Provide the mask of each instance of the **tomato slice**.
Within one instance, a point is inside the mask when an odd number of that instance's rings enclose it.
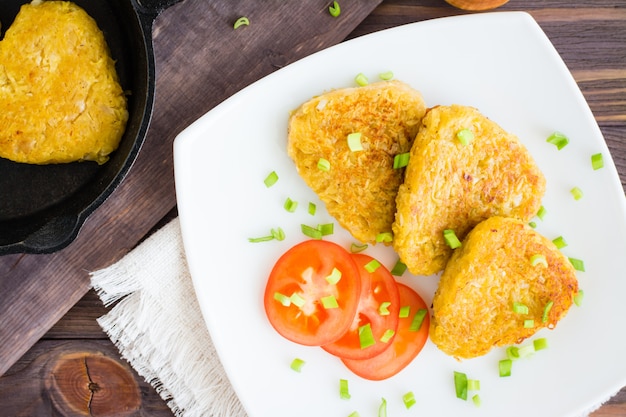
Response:
[[[398,315],[400,307],[399,292],[395,279],[387,269],[381,265],[371,273],[365,267],[375,259],[365,254],[351,254],[357,265],[361,281],[361,291],[357,312],[348,331],[338,340],[330,344],[321,347],[328,352],[343,359],[366,359],[377,355],[389,346],[393,337],[386,342],[380,341],[387,330],[396,331],[398,324]],[[362,347],[359,334],[362,326],[369,325],[373,338],[374,344],[366,347]],[[388,314],[381,314],[379,309],[383,303],[389,303]]]
[[[383,380],[395,375],[403,369],[419,354],[427,340],[430,322],[430,317],[427,313],[418,331],[412,331],[410,327],[416,312],[420,309],[428,310],[424,301],[414,290],[403,284],[398,283],[401,306],[411,305],[409,317],[400,319],[395,337],[388,348],[378,355],[368,359],[361,360],[341,359],[347,368],[357,375],[369,380]]]
[[[351,254],[339,245],[328,241],[318,240],[308,240],[293,246],[278,259],[269,276],[264,295],[264,306],[268,319],[277,332],[290,341],[309,346],[318,346],[330,343],[341,337],[349,328],[356,313],[361,287],[359,272]],[[326,278],[332,275],[335,268],[341,272],[341,278],[336,283]],[[332,304],[336,300],[336,306],[328,308],[323,305],[324,300]]]

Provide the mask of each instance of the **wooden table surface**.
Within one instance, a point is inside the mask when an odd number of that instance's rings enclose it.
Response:
[[[95,321],[108,311],[89,287],[88,273],[115,262],[153,231],[176,215],[171,144],[177,133],[196,118],[242,88],[274,70],[316,51],[351,38],[402,24],[464,13],[440,0],[339,0],[343,14],[337,19],[328,17],[326,9],[331,2],[315,0],[303,2],[261,2],[253,0],[186,0],[160,14],[155,23],[154,38],[158,74],[154,116],[145,144],[135,165],[121,187],[91,216],[75,243],[53,255],[9,255],[0,259],[0,416],[172,416],[171,412],[159,395],[126,364]],[[497,10],[525,10],[535,18],[551,40],[576,79],[598,122],[618,169],[622,185],[626,188],[626,0],[512,0]],[[591,415],[595,417],[626,416],[626,388]],[[250,16],[254,32],[233,31],[232,22],[241,15]]]

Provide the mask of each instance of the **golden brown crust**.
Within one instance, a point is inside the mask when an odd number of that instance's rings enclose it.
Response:
[[[110,153],[116,149],[123,133],[128,116],[126,101],[103,35],[92,18],[82,9],[70,2],[44,1],[24,5],[0,44],[0,156],[18,162],[40,164],[69,162],[79,160],[93,160],[104,164]]]
[[[314,98],[293,112],[289,120],[288,154],[295,162],[298,172],[325,204],[330,214],[359,241],[374,243],[378,233],[390,232],[396,209],[395,200],[398,188],[403,179],[403,169],[393,169],[393,160],[395,155],[409,151],[426,108],[420,93],[400,81],[374,83],[364,87],[348,88],[332,91]],[[351,152],[347,144],[347,135],[360,131],[363,151]],[[326,172],[317,168],[320,157],[330,161],[330,170]]]
[[[421,128],[413,146],[403,185],[400,186],[397,198],[397,214],[393,225],[394,239],[394,248],[413,274],[426,275],[437,273],[443,269],[452,252],[443,239],[443,230],[452,228],[460,240],[479,222],[493,216],[507,216],[527,221],[538,212],[545,189],[545,178],[526,149],[515,136],[509,133],[471,107],[453,105],[431,108],[423,119]],[[471,129],[475,138],[467,145],[462,145],[456,136],[461,129]]]
[[[445,353],[458,358],[470,358],[484,355],[493,347],[519,343],[537,332],[541,328],[554,328],[559,320],[566,314],[578,289],[576,273],[570,262],[551,241],[517,219],[493,217],[476,226],[468,235],[460,248],[455,250],[442,275],[433,302],[433,317],[430,330],[431,340]],[[528,314],[520,314],[513,310],[513,302],[519,302],[528,307]],[[533,266],[530,259],[537,253],[545,257],[547,266],[540,263]],[[546,322],[542,322],[545,307],[549,302],[553,303]],[[524,328],[524,320],[534,320],[534,328]]]

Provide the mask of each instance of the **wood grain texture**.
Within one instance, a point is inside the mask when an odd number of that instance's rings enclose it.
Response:
[[[52,257],[11,255],[0,260],[0,373],[7,372],[0,380],[0,415],[31,416],[56,416],[61,414],[53,407],[43,381],[49,377],[51,359],[78,351],[101,355],[122,365],[118,353],[94,320],[107,311],[92,291],[86,292],[87,271],[117,260],[151,231],[175,215],[171,155],[171,141],[176,132],[205,111],[264,74],[346,37],[350,38],[406,23],[465,13],[440,0],[385,0],[352,32],[353,25],[336,21],[324,22],[326,2],[316,2],[304,17],[271,16],[276,12],[251,0],[206,2],[198,0],[190,6],[185,1],[161,15],[155,28],[159,72],[157,106],[147,143],[123,187],[92,218],[77,244]],[[497,10],[522,10],[531,13],[549,37],[574,75],[597,120],[617,166],[622,184],[626,189],[626,0],[559,1],[555,0],[512,0]],[[131,369],[125,368],[133,377],[141,393],[141,404],[135,416],[172,416],[171,412],[158,394]],[[595,412],[592,417],[626,416],[626,388]],[[275,32],[289,24],[293,43],[274,39],[255,25],[270,25]],[[251,19],[250,31],[232,31],[232,22],[242,14]],[[251,38],[261,37],[259,48]],[[338,31],[324,36],[328,27]],[[344,13],[349,2],[341,2]],[[63,299],[61,306],[50,306]],[[8,279],[24,281],[18,285]],[[349,18],[361,19],[361,13]],[[18,298],[10,303],[6,297]],[[10,324],[5,324],[10,311]]]
[[[164,11],[154,24],[154,39],[157,71],[154,115],[142,151],[127,178],[108,200],[89,218],[76,240],[68,248],[51,255],[11,255],[0,258],[0,376],[86,293],[89,287],[88,272],[101,268],[119,259],[140,241],[153,226],[175,206],[172,148],[173,138],[188,124],[235,92],[282,66],[342,40],[381,1],[377,0],[353,0],[344,2],[344,13],[337,19],[329,15],[327,2],[319,0],[298,3],[278,2],[269,7],[265,3],[253,1],[225,1],[186,0]],[[252,25],[233,30],[233,23],[242,14],[250,19]]]

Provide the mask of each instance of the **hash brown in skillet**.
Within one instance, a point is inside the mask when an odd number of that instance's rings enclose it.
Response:
[[[433,107],[423,118],[421,127],[413,145],[403,184],[399,188],[396,202],[397,212],[393,228],[394,237],[393,244],[394,248],[411,273],[418,275],[431,275],[443,269],[452,252],[443,237],[443,230],[452,229],[460,240],[479,222],[493,216],[513,217],[527,222],[539,210],[545,190],[545,178],[527,150],[515,136],[507,132],[474,108],[459,105]],[[461,130],[472,131],[473,138],[465,145],[456,137]]]
[[[366,86],[340,89],[325,93],[306,102],[290,115],[288,135],[288,154],[294,161],[299,174],[325,204],[328,211],[337,221],[357,239],[363,242],[375,243],[378,233],[390,233],[396,210],[395,200],[398,188],[403,180],[404,169],[393,169],[394,156],[410,150],[426,108],[421,94],[405,83],[394,80],[373,83]],[[363,150],[351,151],[347,142],[348,134],[360,133]],[[330,162],[330,168],[326,171],[317,168],[320,157]]]
[[[93,160],[100,164],[106,162],[110,153],[116,149],[123,134],[128,117],[125,94],[119,84],[118,77],[103,34],[93,19],[82,9],[73,3],[62,1],[36,1],[24,5],[0,42],[0,156],[17,162],[36,164],[62,163],[83,160]]]
[[[554,243],[522,222],[513,218],[493,217],[480,223],[468,234],[461,247],[455,250],[444,271],[433,300],[433,314],[430,331],[431,340],[445,353],[457,358],[472,358],[486,354],[493,347],[519,343],[537,332],[541,328],[554,328],[559,320],[567,313],[578,290],[576,273],[568,258],[559,251]],[[513,303],[520,303],[528,308],[527,315],[513,310]],[[544,257],[546,263],[532,262],[535,255]],[[533,326],[529,328],[524,327],[524,320],[533,320]],[[552,302],[551,308],[545,307]]]

